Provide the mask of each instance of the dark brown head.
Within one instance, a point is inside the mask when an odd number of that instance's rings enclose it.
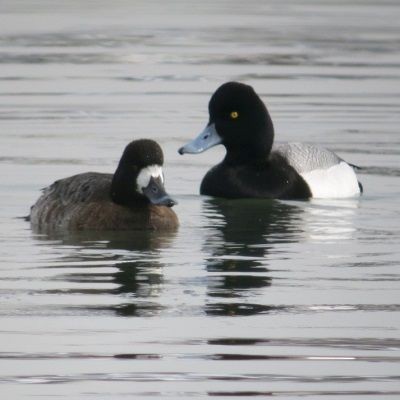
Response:
[[[115,203],[123,205],[148,204],[162,205],[171,207],[177,203],[166,193],[164,186],[164,177],[162,167],[164,161],[162,149],[155,141],[148,139],[141,139],[133,141],[126,146],[116,171],[113,177],[111,188],[111,195],[112,199]]]

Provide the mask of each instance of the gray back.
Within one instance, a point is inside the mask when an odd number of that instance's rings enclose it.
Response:
[[[291,166],[295,168],[298,173],[305,173],[317,169],[327,169],[341,162],[342,159],[332,152],[326,149],[303,143],[286,143],[274,148],[274,151],[280,154],[286,158]]]

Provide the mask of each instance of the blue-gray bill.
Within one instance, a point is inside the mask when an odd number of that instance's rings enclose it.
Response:
[[[177,151],[182,155],[186,153],[191,154],[195,154],[203,152],[206,150],[219,144],[223,141],[217,132],[214,123],[208,125],[196,138],[185,145]]]
[[[164,186],[160,177],[154,178],[155,177],[151,177],[148,186],[142,189],[143,193],[149,200],[152,204],[157,205],[163,205],[168,207],[172,207],[178,203],[175,200],[171,198],[165,190]]]

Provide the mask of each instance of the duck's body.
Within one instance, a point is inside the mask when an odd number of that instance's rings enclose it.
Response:
[[[221,86],[213,95],[209,104],[210,120],[206,128],[197,138],[180,149],[179,153],[199,153],[218,144],[223,144],[227,151],[224,160],[207,172],[201,184],[200,193],[206,195],[229,198],[270,198],[287,199],[334,198],[358,196],[363,190],[357,179],[353,167],[329,150],[310,145],[298,143],[290,143],[273,149],[274,131],[272,121],[264,104],[251,87],[237,82],[230,82]]]
[[[72,231],[91,230],[167,230],[176,228],[178,224],[178,219],[174,211],[168,207],[143,203],[130,206],[124,206],[114,203],[110,198],[110,192],[113,175],[93,172],[88,172],[56,181],[50,186],[45,188],[42,195],[31,209],[30,220],[32,227],[36,230],[41,231],[68,230]]]
[[[325,149],[301,143],[288,143],[275,148],[263,162],[234,165],[229,164],[224,161],[212,168],[203,178],[200,188],[200,194],[228,198],[267,198],[290,199],[327,198],[339,198],[357,196],[360,192],[360,185],[354,172],[354,168],[339,158],[336,154]]]
[[[306,183],[302,178],[287,162],[284,157],[277,153],[272,153],[268,159],[252,164],[247,164],[231,165],[223,161],[208,171],[202,181],[200,188],[200,193],[204,195],[229,198],[279,198],[283,199],[300,198],[307,198],[311,197],[311,193]]]
[[[152,204],[148,198],[135,190],[136,181],[145,180],[144,187],[138,188],[141,192],[145,191],[145,186],[152,184],[154,176],[148,176],[148,166],[139,165],[134,173],[135,179],[125,181],[125,173],[121,180],[116,179],[117,174],[111,174],[91,172],[83,173],[59,180],[43,190],[43,194],[32,207],[29,218],[32,227],[37,231],[44,231],[67,230],[73,231],[92,230],[171,230],[176,229],[179,223],[175,212],[170,208],[174,203],[163,190],[163,186],[156,186],[159,191],[158,201],[153,200],[156,204]],[[127,164],[123,163],[122,170],[130,172],[130,168],[126,168]],[[135,167],[130,164],[132,171]],[[151,188],[155,190],[156,184]],[[155,165],[153,160],[150,165]],[[141,170],[146,172],[140,174]]]

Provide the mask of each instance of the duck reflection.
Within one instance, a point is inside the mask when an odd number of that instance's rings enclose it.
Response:
[[[209,227],[210,235],[204,247],[210,255],[206,261],[206,267],[210,276],[208,287],[208,298],[239,299],[249,295],[253,296],[257,290],[270,286],[272,282],[269,272],[272,254],[277,252],[276,247],[278,243],[298,240],[297,236],[301,231],[298,222],[302,209],[294,204],[289,204],[274,200],[256,199],[237,200],[207,199],[204,203],[204,213],[210,222]],[[272,306],[238,301],[226,301],[218,303],[210,302],[206,308],[206,313],[216,315],[251,315],[271,311]]]
[[[164,280],[160,263],[153,261],[136,261],[131,262],[116,264],[116,272],[111,274],[112,282],[118,286],[111,293],[119,295],[126,301],[110,307],[117,314],[123,316],[154,316],[159,314],[164,308],[157,300],[161,293]]]
[[[168,234],[157,232],[133,232],[86,232],[64,233],[35,236],[39,245],[46,241],[51,241],[52,248],[62,255],[45,268],[55,269],[57,274],[50,279],[66,283],[68,287],[61,290],[47,290],[53,294],[61,294],[65,296],[78,296],[81,301],[79,306],[70,307],[75,313],[100,312],[112,312],[122,316],[149,316],[158,315],[163,308],[157,300],[161,293],[164,280],[162,270],[163,265],[160,259],[160,253],[163,248],[170,246],[175,236],[169,232]],[[89,296],[100,296],[96,300]]]

